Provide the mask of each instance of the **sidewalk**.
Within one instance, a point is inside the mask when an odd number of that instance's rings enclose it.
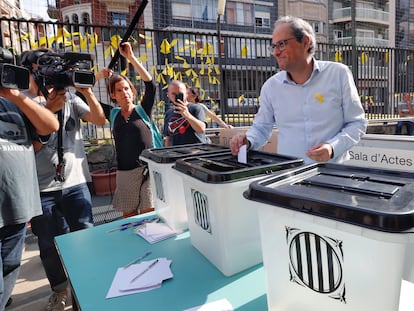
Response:
[[[26,236],[25,247],[22,258],[21,270],[12,295],[13,302],[10,306],[6,308],[6,311],[45,311],[51,291],[51,290],[42,265],[39,254],[37,239],[32,233],[29,228]],[[116,212],[112,209],[112,196],[93,196],[92,198],[94,219],[95,225],[98,225],[112,221],[121,217],[121,214]],[[72,310],[71,297],[68,297],[67,306],[65,310]]]

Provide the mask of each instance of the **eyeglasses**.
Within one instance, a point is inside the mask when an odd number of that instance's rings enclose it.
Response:
[[[292,37],[287,39],[281,40],[274,44],[272,43],[268,48],[268,49],[272,54],[276,48],[279,52],[281,52],[286,49],[286,46],[288,42],[289,41],[297,38],[293,37]]]

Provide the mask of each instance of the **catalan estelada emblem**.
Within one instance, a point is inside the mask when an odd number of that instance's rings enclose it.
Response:
[[[289,254],[289,263],[290,281],[294,282],[311,290],[318,293],[340,301],[346,304],[345,293],[345,287],[343,273],[343,268],[344,256],[342,246],[342,241],[333,238],[294,228],[286,227],[286,236]]]

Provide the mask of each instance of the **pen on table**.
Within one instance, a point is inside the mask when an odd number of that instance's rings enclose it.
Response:
[[[159,219],[157,216],[156,218],[140,220],[140,221],[124,223],[117,227],[109,230],[106,232],[108,233],[116,231],[123,231],[131,227],[135,227],[139,226],[148,222],[152,222]]]
[[[146,252],[141,256],[135,259],[123,267],[126,268],[127,268],[133,264],[134,264],[142,260],[152,253],[152,251],[148,251]]]
[[[160,221],[160,219],[159,218],[155,218],[153,219],[148,221],[137,226],[135,230],[135,233],[137,233],[149,223],[156,223]]]
[[[158,263],[159,259],[158,258],[152,262],[148,267],[136,276],[130,281],[130,283],[134,282],[136,280],[147,272]]]

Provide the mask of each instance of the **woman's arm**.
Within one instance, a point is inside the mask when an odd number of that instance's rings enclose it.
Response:
[[[132,47],[131,47],[130,43],[124,43],[119,47],[120,54],[128,60],[133,66],[145,84],[145,91],[141,103],[142,106],[148,115],[151,117],[151,113],[154,102],[156,90],[156,86],[153,80],[151,75],[138,59],[136,57],[133,53]]]
[[[164,146],[166,147],[171,146],[171,140],[169,136],[165,136],[164,139]]]
[[[138,73],[141,78],[144,82],[147,82],[152,80],[152,76],[151,75],[142,64],[142,63],[138,61],[138,60],[133,53],[130,43],[126,42],[127,43],[122,43],[119,48],[120,54],[124,57],[132,64],[134,68]]]
[[[407,101],[408,113],[406,113],[406,116],[414,116],[414,109],[413,105],[411,101]]]
[[[220,127],[227,128],[231,128],[232,126],[227,124],[219,117],[206,106],[204,104],[200,104],[203,108],[207,116],[208,116],[216,122]]]

